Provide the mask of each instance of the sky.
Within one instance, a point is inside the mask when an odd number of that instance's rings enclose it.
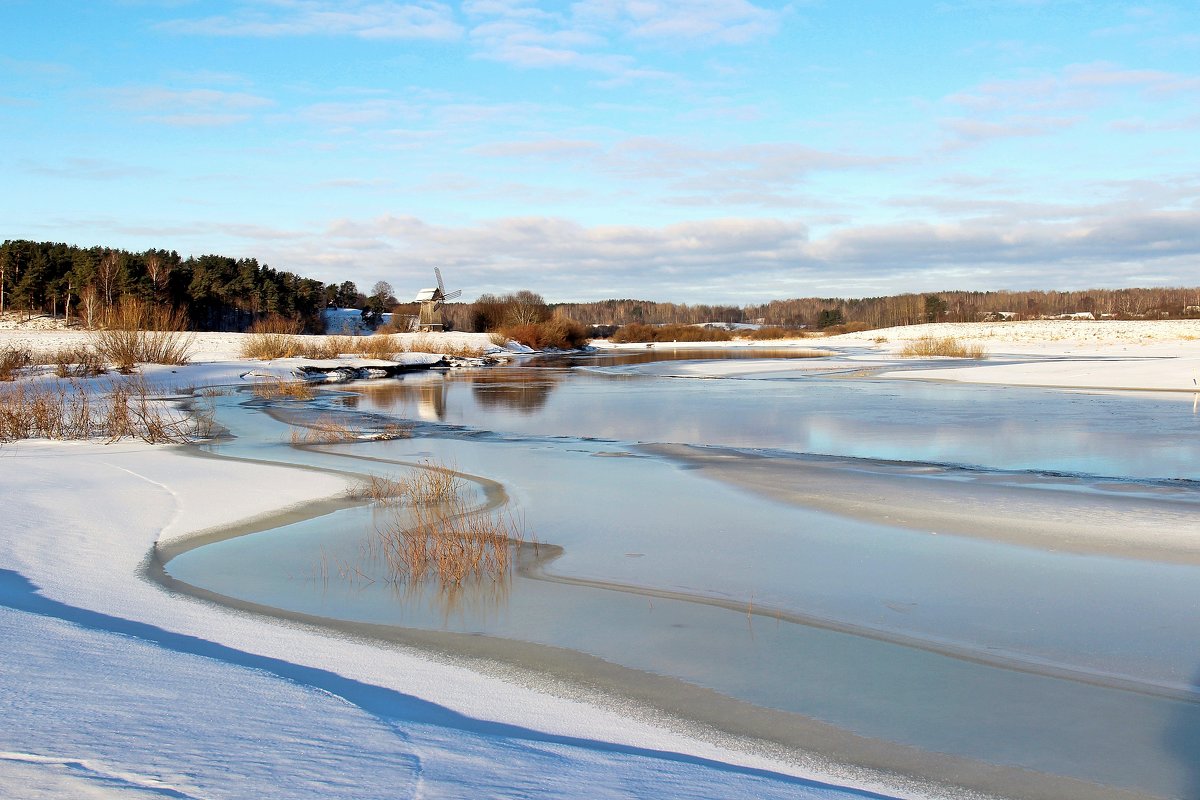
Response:
[[[459,3],[332,0],[0,0],[0,238],[245,257],[327,282],[390,283],[401,300],[432,284],[435,265],[466,299],[529,288],[553,302],[623,298],[744,305],[791,297],[860,297],[904,292],[1200,286],[1200,4],[1055,0],[862,1],[668,0],[468,0]]]

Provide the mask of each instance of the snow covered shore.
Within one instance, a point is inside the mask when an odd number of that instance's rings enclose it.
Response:
[[[0,447],[0,483],[4,495],[0,534],[0,632],[6,647],[0,675],[0,796],[17,798],[110,797],[792,797],[873,797],[842,785],[848,778],[724,747],[615,710],[400,647],[239,612],[171,593],[143,577],[154,544],[339,496],[347,486],[342,478],[312,471],[199,457],[182,448],[119,444],[24,442]],[[1200,357],[1200,323],[1095,323],[1070,323],[1003,323],[987,327],[922,326],[795,342],[793,346],[843,348],[838,364],[880,367],[901,363],[895,354],[903,337],[951,335],[984,339],[994,363],[942,362],[944,366],[903,372],[901,376],[1005,383],[1185,390]],[[287,371],[288,364],[237,361],[239,334],[198,335],[194,366],[148,370],[162,385],[201,385],[233,381],[250,369]],[[0,346],[18,342],[49,351],[80,333],[0,330]],[[747,362],[727,361],[704,366],[730,375]],[[834,358],[790,363],[826,369]],[[1005,364],[1008,355],[1037,356],[1030,362]],[[1055,340],[1050,332],[1065,329],[1074,335]]]

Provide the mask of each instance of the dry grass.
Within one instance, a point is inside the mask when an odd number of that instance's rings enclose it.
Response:
[[[426,464],[402,479],[370,475],[350,491],[349,496],[395,507],[378,526],[367,548],[368,555],[383,562],[391,582],[416,582],[435,578],[443,589],[455,589],[467,581],[500,581],[509,577],[514,561],[514,548],[526,540],[524,524],[503,510],[489,512],[471,505],[465,483],[452,468],[436,464]]]
[[[21,370],[35,363],[30,349],[8,345],[0,349],[0,381],[9,382],[15,380]]]
[[[363,430],[331,417],[322,417],[302,428],[293,427],[290,437],[292,446],[299,446],[321,444],[334,444],[361,440],[364,436]]]
[[[286,398],[300,400],[310,400],[316,395],[310,384],[304,381],[286,381],[280,378],[268,378],[254,384],[253,389],[254,395],[262,399],[271,400]]]
[[[748,331],[743,337],[752,340],[772,340],[806,338],[809,334],[804,329],[787,328],[775,326],[770,326]]]
[[[174,408],[153,396],[145,382],[138,380],[110,381],[105,391],[91,391],[74,382],[62,382],[20,385],[0,391],[0,442],[40,438],[61,440],[104,439],[110,442],[125,438],[138,438],[150,443],[180,443],[209,435],[212,427],[211,416],[204,414],[192,415]]]
[[[107,371],[105,360],[95,348],[87,345],[62,348],[44,355],[40,359],[43,363],[52,365],[56,376],[60,378],[79,378],[92,377],[103,374]]]
[[[453,469],[440,465],[426,464],[409,476],[401,479],[372,475],[364,479],[351,488],[348,494],[351,498],[367,500],[381,504],[403,503],[412,506],[433,503],[449,502],[461,494],[463,487],[462,481]]]
[[[978,344],[966,344],[953,337],[923,337],[905,343],[899,353],[902,357],[928,357],[939,356],[972,359],[983,359],[987,357],[985,348]]]
[[[255,322],[248,331],[249,335],[243,341],[240,348],[241,357],[250,359],[267,360],[293,357],[299,354],[302,345],[299,339],[300,325],[298,321],[273,315]]]
[[[183,314],[173,310],[151,305],[136,299],[124,298],[110,314],[105,328],[92,334],[93,345],[100,358],[114,365],[122,373],[130,373],[137,363],[150,363],[176,365],[187,363],[194,338],[193,334],[186,331],[186,320]]]
[[[407,342],[405,348],[407,352],[419,353],[438,354],[464,358],[476,358],[484,356],[487,352],[486,348],[464,344],[455,345],[427,334],[411,338]],[[499,334],[494,334],[502,338],[506,338]]]
[[[394,337],[388,334],[378,334],[370,336],[358,337],[353,341],[354,348],[349,351],[361,356],[379,360],[394,361],[397,354],[403,351],[403,347],[399,345]]]
[[[708,328],[690,325],[665,325],[657,326],[638,323],[621,326],[609,339],[615,343],[729,341],[733,339],[733,333],[722,328]]]
[[[298,350],[297,355],[301,357],[319,360],[335,359],[346,353],[354,353],[356,348],[355,342],[358,337],[339,335],[326,336],[302,337],[297,341]]]

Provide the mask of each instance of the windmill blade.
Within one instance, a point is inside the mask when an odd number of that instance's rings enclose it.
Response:
[[[442,275],[440,271],[440,268],[435,266],[434,269],[437,280],[437,283],[440,291],[443,296],[445,295],[445,290]]]
[[[448,294],[443,294],[443,300],[448,301],[453,300],[461,296],[463,290],[456,290]]]

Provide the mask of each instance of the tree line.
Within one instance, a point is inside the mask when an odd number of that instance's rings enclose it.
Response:
[[[305,331],[322,332],[321,311],[328,306],[360,308],[377,318],[386,309],[415,316],[415,304],[397,305],[391,286],[381,280],[367,296],[351,281],[333,285],[269,267],[253,258],[235,259],[214,254],[182,259],[177,252],[158,249],[134,252],[103,247],[84,248],[60,243],[9,240],[0,245],[0,311],[14,309],[68,316],[90,326],[102,324],[124,296],[185,312],[192,329],[243,331],[263,316],[276,315],[299,321]],[[796,298],[744,306],[671,303],[631,299],[614,299],[583,303],[548,303],[528,289],[502,296],[483,295],[474,303],[447,303],[442,310],[448,329],[489,331],[501,326],[540,323],[555,317],[601,328],[638,324],[754,323],[787,328],[821,328],[851,323],[872,328],[940,321],[972,321],[1009,314],[1022,319],[1082,312],[1117,318],[1173,318],[1200,316],[1200,288],[1129,288],[1080,291],[955,291],[860,298]]]
[[[796,298],[746,306],[692,305],[628,299],[581,303],[551,304],[551,309],[591,326],[622,326],[632,324],[695,324],[707,322],[744,323],[791,328],[819,328],[852,323],[877,328],[932,322],[966,322],[1004,318],[1026,319],[1077,313],[1091,313],[1097,318],[1180,318],[1200,316],[1200,288],[1129,288],[1080,291],[1002,291],[986,292],[956,291],[922,294],[909,293],[867,298]]]
[[[192,329],[242,331],[262,316],[277,315],[298,320],[305,330],[322,330],[321,312],[329,302],[357,305],[365,300],[351,281],[337,286],[275,269],[252,258],[236,259],[215,254],[182,259],[177,252],[158,249],[135,252],[103,247],[86,248],[59,243],[9,240],[0,245],[0,310],[17,310],[64,315],[90,327],[103,324],[123,298],[131,298],[184,312]]]

